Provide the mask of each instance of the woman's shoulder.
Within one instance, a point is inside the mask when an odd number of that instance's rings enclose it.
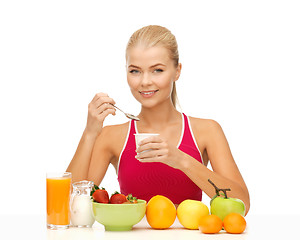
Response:
[[[117,155],[123,147],[123,145],[126,139],[128,131],[129,123],[130,122],[126,122],[126,123],[114,125],[110,125],[104,126],[101,133],[98,137],[96,146],[94,147],[96,148],[101,146],[101,148],[111,152],[115,155]]]
[[[107,125],[103,127],[101,134],[102,136],[102,134],[107,137],[111,137],[115,138],[116,136],[118,137],[122,137],[124,135],[126,136],[128,131],[129,123],[130,122],[125,122],[125,123],[113,125]]]
[[[193,130],[193,132],[197,135],[203,136],[204,135],[213,135],[222,132],[222,130],[221,126],[216,120],[210,119],[199,118],[193,117],[189,117],[191,126]]]
[[[190,123],[193,125],[194,125],[199,128],[203,128],[207,129],[208,127],[211,128],[220,127],[220,125],[216,120],[210,119],[198,118],[189,116]]]

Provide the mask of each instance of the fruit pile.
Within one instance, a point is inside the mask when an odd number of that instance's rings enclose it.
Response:
[[[211,234],[214,233],[218,233],[223,227],[227,233],[241,233],[246,229],[245,212],[245,204],[239,199],[227,197],[226,191],[230,191],[230,189],[218,189],[209,179],[209,182],[216,188],[216,196],[211,199],[210,206],[210,210],[205,204],[200,201],[194,200],[185,200],[179,204],[177,209],[171,200],[166,197],[161,195],[157,195],[151,198],[148,203],[146,209],[146,217],[150,226],[155,229],[165,229],[170,227],[174,223],[176,216],[181,224],[188,229],[198,229],[203,233]],[[221,196],[220,192],[225,193]]]
[[[124,194],[120,194],[120,193],[116,191],[116,192],[112,194],[110,198],[108,192],[102,186],[101,190],[98,186],[95,185],[92,190],[91,192],[91,196],[94,202],[110,204],[116,204],[137,203],[137,198],[132,196],[132,194],[128,194],[126,197]]]

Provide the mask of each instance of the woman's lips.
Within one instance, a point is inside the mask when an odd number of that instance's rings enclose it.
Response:
[[[139,91],[140,94],[145,98],[149,98],[153,96],[154,94],[155,96],[155,93],[159,90],[153,90],[149,91]]]

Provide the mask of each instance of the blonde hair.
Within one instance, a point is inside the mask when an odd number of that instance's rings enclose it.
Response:
[[[177,67],[179,63],[179,58],[178,47],[177,42],[175,36],[171,32],[171,31],[164,27],[156,25],[150,25],[142,28],[133,33],[128,42],[126,49],[126,61],[128,56],[127,54],[129,49],[139,45],[143,45],[147,47],[151,47],[155,46],[160,45],[164,47],[168,50],[170,55],[170,59],[174,62],[175,67]],[[178,101],[175,82],[173,82],[173,87],[171,95],[171,99],[175,109]]]

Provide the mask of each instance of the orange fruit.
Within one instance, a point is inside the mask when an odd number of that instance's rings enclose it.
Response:
[[[160,195],[156,195],[150,199],[146,207],[146,218],[149,224],[152,228],[159,229],[165,229],[170,227],[174,222],[176,218],[176,210],[175,206],[171,200],[164,196]]]
[[[222,221],[218,216],[214,215],[209,215],[205,216],[200,219],[199,226],[200,231],[204,233],[211,234],[217,233],[221,230],[223,226],[223,222]]]
[[[246,222],[245,218],[241,215],[237,213],[229,213],[223,220],[223,225],[226,232],[231,233],[241,233],[245,230],[246,226]]]

